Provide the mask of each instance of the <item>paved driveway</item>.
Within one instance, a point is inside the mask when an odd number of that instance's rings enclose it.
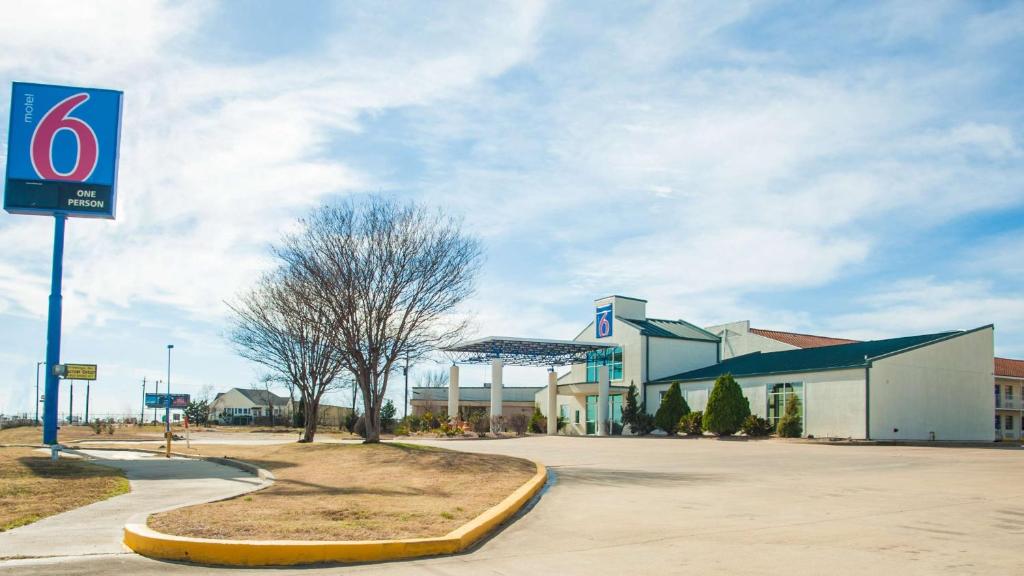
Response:
[[[334,574],[695,574],[900,574],[1017,574],[1024,562],[1024,449],[831,446],[775,441],[722,441],[703,439],[533,437],[507,441],[430,443],[458,449],[538,458],[555,472],[556,480],[533,510],[472,552],[452,557],[386,564],[296,570],[303,575]],[[129,555],[49,562],[27,561],[0,567],[13,573],[60,574],[201,574],[220,570],[154,561]],[[232,575],[285,573],[289,570],[222,570]]]
[[[132,492],[41,520],[32,524],[0,534],[0,556],[52,557],[126,553],[122,544],[124,524],[134,516],[139,522],[150,512],[232,496],[253,490],[261,484],[257,478],[239,469],[199,460],[178,458],[167,459],[153,454],[129,451],[82,450],[85,454],[97,458],[97,463],[124,469]]]

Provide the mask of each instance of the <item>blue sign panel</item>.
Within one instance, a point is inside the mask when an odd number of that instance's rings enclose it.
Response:
[[[595,328],[596,338],[603,338],[612,336],[613,332],[613,304],[607,304],[596,308]]]
[[[145,393],[145,406],[149,408],[163,408],[167,406],[168,395],[163,393]],[[171,403],[170,407],[177,409],[179,408],[184,409],[190,402],[190,394],[171,394],[170,399]]]
[[[43,214],[64,213],[71,216],[114,219],[116,199],[115,193],[118,159],[122,102],[122,93],[118,91],[23,83],[13,83],[8,143],[4,209],[11,213],[26,214]]]

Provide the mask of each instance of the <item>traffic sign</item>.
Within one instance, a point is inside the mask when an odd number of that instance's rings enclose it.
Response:
[[[15,214],[48,214],[61,213],[70,216],[114,219],[116,203],[116,185],[123,92],[91,88],[81,88],[14,82],[12,92],[10,126],[8,138],[4,209]]]
[[[65,364],[64,375],[62,376],[66,379],[75,380],[89,380],[93,381],[97,379],[97,365],[91,364]]]

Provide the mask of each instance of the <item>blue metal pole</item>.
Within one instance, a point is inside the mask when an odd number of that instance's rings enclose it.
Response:
[[[47,338],[43,444],[57,444],[57,428],[59,379],[53,370],[60,362],[60,348],[62,317],[62,269],[66,215],[61,213],[54,214],[55,224],[54,243],[51,282],[51,293],[49,299]]]
[[[172,345],[167,345],[167,394],[165,418],[166,420],[166,433],[171,431],[170,415],[171,399],[171,351],[174,346]]]

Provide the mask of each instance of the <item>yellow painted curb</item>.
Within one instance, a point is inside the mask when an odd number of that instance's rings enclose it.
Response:
[[[468,548],[514,514],[545,485],[548,470],[541,464],[536,462],[537,471],[534,476],[501,502],[457,529],[442,537],[375,541],[301,541],[279,540],[260,541],[205,539],[164,534],[151,529],[144,524],[126,524],[124,531],[124,544],[137,553],[148,557],[171,560],[183,560],[206,564],[241,566],[268,566],[342,562],[346,563],[395,560],[460,552]]]

